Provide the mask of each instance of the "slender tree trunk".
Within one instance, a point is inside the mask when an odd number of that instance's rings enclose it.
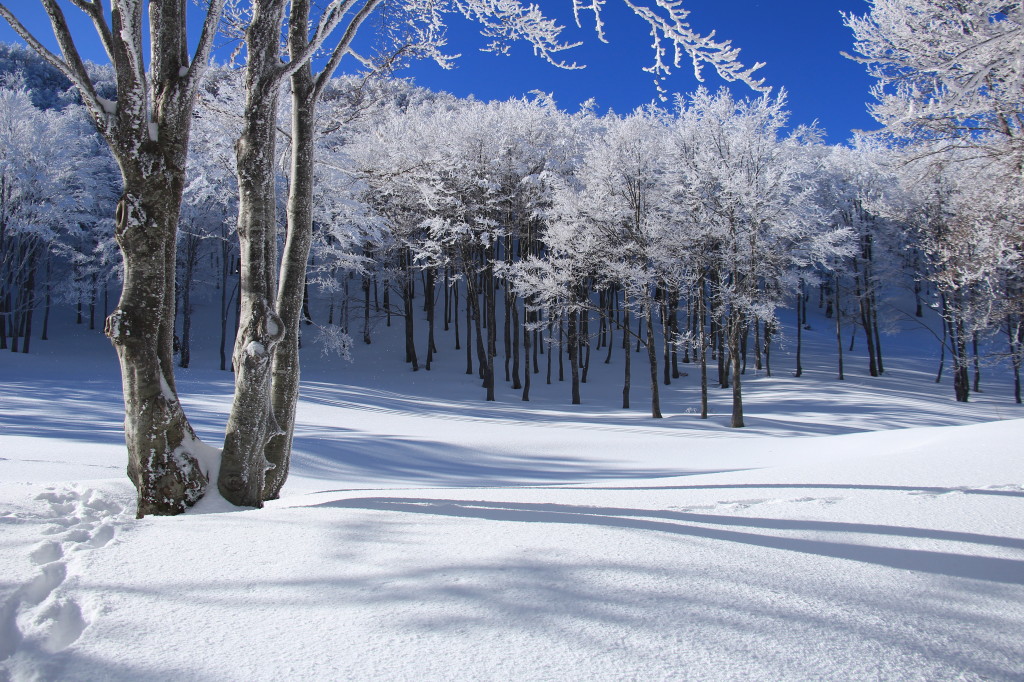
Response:
[[[457,281],[454,282],[452,296],[453,297],[451,315],[454,319],[455,343],[455,350],[460,350],[461,348],[460,342],[459,313],[459,286]],[[473,373],[471,368],[467,373]]]
[[[1022,404],[1021,379],[1021,373],[1022,357],[1024,357],[1024,326],[1019,319],[1015,322],[1013,315],[1006,315],[1006,331],[1009,343],[1009,349],[1014,378],[1014,396],[1016,404]]]
[[[607,349],[605,364],[610,364],[612,358],[614,333],[613,323],[617,314],[617,305],[618,297],[616,288],[612,287],[608,290],[606,297],[608,301],[608,307],[606,313],[606,321],[607,337],[606,341]]]
[[[532,314],[527,306],[527,302],[524,298],[523,326],[523,347],[525,363],[525,370],[523,374],[523,386],[522,401],[529,401],[533,373],[530,366],[531,348],[531,330],[528,328],[531,321]]]
[[[511,325],[513,366],[512,367],[512,387],[514,391],[522,388],[521,375],[521,356],[520,337],[521,331],[519,308],[518,302],[513,298],[511,308],[512,316]],[[529,346],[527,340],[526,351],[526,357],[529,358]],[[525,374],[529,376],[529,370]]]
[[[663,383],[667,386],[671,385],[671,333],[668,313],[667,292],[663,292],[663,298],[661,308],[661,316],[663,340]]]
[[[972,335],[972,353],[973,377],[973,391],[977,393],[981,392],[980,385],[980,369],[979,346],[979,341],[978,332],[974,331]]]
[[[652,418],[662,418],[659,390],[657,352],[655,344],[653,321],[654,310],[652,304],[648,309],[646,318],[647,351],[650,368],[651,392],[651,408]]]
[[[709,415],[709,409],[707,354],[708,345],[707,330],[705,322],[707,302],[703,276],[699,282],[698,294],[698,307],[694,322],[699,324],[699,334],[697,338],[699,345],[700,378],[701,398],[701,419],[707,419]]]
[[[940,358],[939,365],[935,380],[935,383],[941,383],[941,379],[943,374],[946,354],[946,347],[948,336],[947,331],[947,327],[944,317],[942,320],[942,336],[940,344]],[[942,304],[943,311],[945,309],[945,298],[943,295]]]
[[[548,313],[547,331],[548,343],[547,360],[547,365],[546,382],[548,386],[552,383],[552,357],[554,354],[552,346],[552,335],[553,323],[550,309]]]
[[[567,316],[567,332],[568,352],[570,363],[571,393],[571,401],[573,405],[581,404],[580,383],[579,342],[578,319],[578,312],[570,310]]]
[[[411,269],[411,255],[406,248],[403,258],[405,273],[402,292],[404,328],[406,344],[406,362],[410,364],[414,372],[419,370],[418,358],[415,347],[415,338],[414,334],[415,326],[414,285],[414,274]]]
[[[35,306],[35,285],[37,265],[37,258],[36,253],[37,249],[34,245],[28,249],[27,264],[27,273],[24,286],[24,320],[23,343],[22,353],[29,353],[31,340],[33,314]]]
[[[871,301],[872,317],[872,326],[877,369],[880,376],[884,374],[884,367],[882,355],[882,349],[880,335],[880,331],[878,319],[878,308],[877,299],[873,290],[870,297]]]
[[[476,343],[478,360],[483,386],[486,392],[485,401],[492,401],[496,400],[493,373],[493,359],[485,345],[483,327],[482,329],[484,315],[480,308],[480,294],[475,291],[469,291],[468,297],[473,309],[473,316],[476,334]],[[485,304],[488,295],[484,294]]]
[[[838,358],[838,380],[844,380],[843,350],[841,321],[842,313],[840,295],[840,286],[838,280],[838,274],[834,275],[835,281],[833,287],[833,296],[835,312],[835,323]]]
[[[363,342],[367,345],[371,344],[370,324],[371,316],[371,279],[367,274],[363,274],[362,279],[363,303]]]
[[[581,383],[586,384],[588,380],[591,354],[591,346],[589,336],[589,309],[585,304],[583,308],[580,312],[580,323],[581,371]]]
[[[426,280],[424,288],[425,303],[428,325],[428,334],[425,365],[425,369],[429,371],[431,369],[431,365],[436,348],[435,343],[435,304],[436,274],[434,268],[428,268],[426,274]]]
[[[222,496],[235,505],[261,507],[266,497],[266,473],[274,466],[266,458],[268,442],[278,436],[287,437],[287,429],[278,424],[272,405],[271,374],[277,347],[288,333],[288,344],[297,344],[297,324],[288,329],[276,310],[277,286],[277,236],[275,178],[275,152],[281,15],[279,11],[255,12],[247,32],[246,102],[241,135],[235,147],[239,194],[238,232],[240,247],[241,281],[240,324],[234,347],[235,393],[227,425],[218,484]],[[281,367],[282,378],[289,370]],[[297,304],[301,308],[301,289]]]
[[[678,346],[680,342],[678,311],[680,299],[680,294],[678,289],[674,289],[670,298],[670,332],[672,340],[671,349],[672,378],[677,380],[680,376],[678,350]]]
[[[738,311],[733,310],[728,323],[730,340],[729,348],[732,377],[732,410],[730,426],[734,428],[744,428],[744,419],[740,378],[741,372],[741,362],[740,339],[743,316]]]
[[[624,381],[622,394],[623,398],[622,406],[625,410],[630,408],[631,368],[631,350],[627,332],[630,328],[629,309],[629,300],[628,293],[624,292],[622,311],[623,337],[624,365]]]
[[[466,362],[467,360],[466,374],[471,376],[474,372],[473,367],[473,349],[472,336],[474,315],[473,313],[475,306],[473,300],[476,296],[475,291],[470,284],[470,279],[471,275],[466,274],[466,314],[465,318],[466,326]]]

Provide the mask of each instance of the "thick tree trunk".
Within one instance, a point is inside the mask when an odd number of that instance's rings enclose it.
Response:
[[[173,286],[175,266],[174,244],[180,201],[180,184],[128,178],[116,214],[115,236],[123,254],[124,280],[119,304],[106,320],[105,333],[111,339],[120,359],[125,408],[125,435],[129,458],[128,475],[137,489],[137,516],[181,513],[201,498],[208,482],[195,455],[195,437],[178,400],[173,383]]]

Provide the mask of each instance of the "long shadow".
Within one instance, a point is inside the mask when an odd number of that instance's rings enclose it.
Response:
[[[871,396],[859,382],[810,383],[806,386],[785,386],[796,381],[781,377],[769,380],[758,376],[746,388],[748,426],[742,432],[725,428],[725,422],[717,415],[706,421],[689,412],[671,415],[664,420],[652,420],[644,413],[613,408],[600,398],[580,409],[544,398],[533,402],[484,402],[435,396],[428,390],[398,392],[365,386],[309,382],[302,385],[303,400],[315,404],[377,414],[408,416],[462,422],[480,422],[537,427],[600,428],[602,432],[687,437],[696,432],[706,435],[727,433],[731,437],[840,435],[902,428],[948,426],[993,421],[988,405],[959,404],[903,387],[901,381],[894,377],[871,379]],[[668,402],[678,405],[693,405],[696,388],[688,384],[665,389]],[[780,395],[781,390],[799,396]]]
[[[518,453],[506,455],[444,442],[349,431],[339,428],[328,431],[301,429],[296,434],[292,470],[305,476],[334,480],[367,477],[428,486],[479,487],[519,485],[532,483],[675,477],[699,472],[671,469],[629,469],[605,466],[584,457],[529,455]]]
[[[113,382],[88,382],[83,386],[74,387],[58,381],[44,381],[33,382],[5,382],[3,399],[4,409],[0,410],[0,430],[9,435],[70,439],[103,444],[124,445],[123,429],[124,409],[119,386]]]
[[[124,447],[124,406],[119,378],[116,372],[111,378],[101,379],[88,378],[84,379],[68,378],[25,381],[7,381],[0,384],[0,432],[10,435],[73,440],[120,447]],[[204,394],[193,392],[194,384],[230,395],[230,387],[227,383],[195,382],[186,379],[178,384],[188,386],[182,393],[182,400],[191,424],[200,435],[213,434],[209,442],[216,443],[221,436],[225,414],[203,403]]]
[[[925,486],[910,486],[867,484],[770,484],[751,483],[747,484],[717,484],[670,486],[578,486],[568,489],[581,490],[685,490],[772,489],[776,488],[797,489],[839,489],[892,491],[907,492],[914,494],[941,494],[960,493],[970,495],[982,495],[1016,497],[1024,498],[1024,490],[1010,490]]]
[[[1013,584],[1024,584],[1024,560],[969,555],[935,551],[884,547],[764,535],[678,523],[647,520],[643,517],[771,529],[869,533],[977,543],[1016,548],[1021,547],[1019,539],[964,533],[850,523],[739,518],[690,513],[548,504],[511,503],[411,498],[364,498],[329,502],[311,506],[361,509],[516,522],[576,524],[655,531],[851,560],[894,568],[954,577]]]

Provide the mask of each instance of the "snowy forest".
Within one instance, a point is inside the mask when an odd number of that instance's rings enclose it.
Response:
[[[237,425],[253,418],[233,411],[225,451],[275,449],[266,461],[284,477],[298,385],[298,345],[349,355],[385,326],[404,326],[404,355],[394,363],[429,372],[442,330],[465,355],[466,373],[479,375],[482,399],[494,400],[496,382],[505,381],[528,402],[533,382],[567,381],[566,400],[581,403],[591,364],[622,356],[622,407],[641,401],[660,418],[659,389],[690,368],[700,373],[702,417],[707,417],[708,386],[732,390],[731,427],[744,427],[742,383],[747,367],[772,373],[772,349],[783,339],[795,346],[795,367],[773,368],[799,376],[808,305],[819,307],[835,329],[835,377],[844,379],[844,349],[865,344],[871,377],[884,374],[886,337],[896,321],[914,317],[934,330],[942,359],[936,371],[962,403],[981,388],[982,367],[1012,374],[1017,404],[1024,351],[1021,208],[1024,153],[1017,38],[1020,7],[987,3],[944,17],[926,1],[917,15],[897,3],[877,2],[872,15],[846,17],[860,59],[878,80],[873,114],[884,128],[829,147],[816,127],[789,123],[784,92],[770,93],[727,45],[672,38],[678,52],[752,88],[746,96],[703,88],[624,114],[564,110],[542,92],[525,99],[485,102],[433,92],[387,74],[409,51],[444,60],[424,10],[409,9],[415,29],[361,76],[333,76],[361,20],[358,14],[316,75],[308,59],[340,20],[325,9],[312,35],[291,31],[287,68],[255,65],[259,12],[248,27],[229,11],[248,43],[249,66],[153,66],[179,73],[195,91],[189,105],[175,99],[175,155],[187,163],[162,200],[181,205],[164,245],[126,246],[131,201],[155,203],[134,133],[121,104],[129,60],[101,66],[14,44],[0,48],[0,254],[0,348],[26,353],[49,334],[50,315],[71,308],[78,324],[104,329],[116,344],[141,317],[153,318],[159,370],[151,384],[173,389],[169,359],[186,369],[191,363],[197,304],[218,307],[220,370],[238,372],[236,404],[265,403],[256,431]],[[130,249],[139,248],[139,272],[157,273],[153,252],[173,255],[150,314],[133,313],[122,283],[143,279],[125,268]],[[507,39],[523,37],[546,59],[560,63],[558,29],[536,18],[480,19]],[[257,484],[259,463],[242,456],[232,476],[220,476],[241,505],[272,499],[284,480]],[[911,22],[944,29],[949,45],[919,42]],[[142,102],[143,134],[163,156],[159,127]],[[175,498],[193,500],[202,484],[186,475]],[[289,26],[308,24],[310,7],[295,2]],[[796,309],[793,328],[780,325],[779,309]],[[161,446],[167,458],[182,444],[180,433]],[[666,19],[650,20],[655,35],[670,36]],[[670,68],[656,49],[653,73]],[[125,381],[129,418],[137,403]]]
[[[0,682],[376,680],[1006,680],[1024,680],[1024,403],[1024,4],[1019,0],[801,0],[718,4],[697,0],[569,0],[565,6],[498,0],[0,0],[0,176]],[[457,96],[411,77],[417,65],[452,66],[463,31],[503,60],[514,47],[561,75],[579,73],[581,39],[640,57],[651,104],[614,110],[597,98],[572,107],[542,87],[520,98]],[[786,34],[820,47],[862,77],[872,129],[847,134],[803,119],[807,100],[826,111],[838,102],[799,79],[772,82],[771,60],[799,52]],[[618,41],[623,21],[639,26],[640,41]],[[806,52],[787,68],[817,69]],[[622,84],[600,70],[605,95]]]

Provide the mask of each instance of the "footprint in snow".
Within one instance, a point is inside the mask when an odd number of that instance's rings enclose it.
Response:
[[[47,509],[42,515],[50,525],[41,533],[49,537],[40,541],[30,552],[29,559],[40,571],[30,580],[20,586],[0,606],[0,679],[4,679],[7,672],[2,662],[24,651],[40,650],[50,653],[62,651],[76,642],[90,624],[77,600],[59,592],[68,577],[68,553],[103,548],[115,538],[117,522],[125,509],[119,504],[106,499],[94,490],[69,488],[64,490],[50,490],[39,495],[34,499],[46,503]]]

